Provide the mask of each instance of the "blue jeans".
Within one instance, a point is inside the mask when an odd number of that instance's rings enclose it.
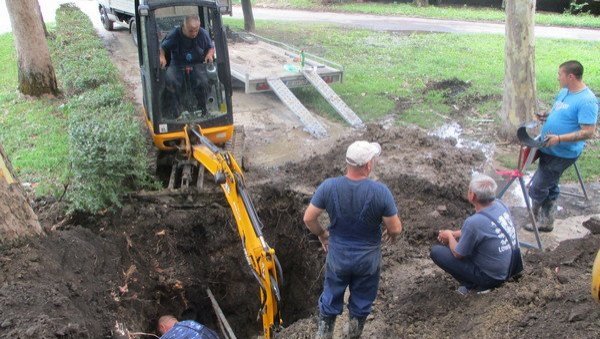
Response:
[[[558,184],[561,176],[565,170],[576,162],[577,158],[570,159],[558,157],[540,152],[540,155],[538,168],[533,177],[529,190],[529,195],[533,201],[542,204],[546,201],[552,201],[557,199],[560,193]]]
[[[459,259],[454,256],[450,249],[446,246],[438,245],[434,245],[431,250],[430,255],[435,264],[451,275],[462,285],[469,289],[478,289],[482,290],[496,287],[504,282],[490,277],[479,269],[470,259],[466,258]]]
[[[341,314],[343,310],[343,299],[346,288],[349,287],[350,295],[348,307],[351,316],[360,318],[368,316],[372,310],[372,306],[377,294],[380,273],[381,251],[379,245],[375,248],[365,249],[332,248],[330,245],[326,261],[326,268],[324,285],[324,289],[319,300],[319,309],[322,316],[336,316]]]
[[[173,117],[178,117],[180,108],[185,102],[184,97],[195,97],[195,102],[189,107],[184,107],[183,110],[192,110],[190,111],[201,110],[206,111],[206,100],[208,85],[208,80],[206,70],[206,64],[197,64],[186,67],[187,66],[175,65],[171,64],[166,71],[166,89],[171,103],[170,108]]]

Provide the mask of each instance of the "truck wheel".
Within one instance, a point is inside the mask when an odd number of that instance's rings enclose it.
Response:
[[[109,19],[105,8],[103,7],[100,9],[101,21],[104,27],[107,31],[112,31],[113,29],[113,25],[114,23]]]
[[[132,36],[133,41],[135,46],[139,45],[138,44],[137,26],[136,22],[134,18],[133,17],[130,21],[129,25],[130,27],[130,32]]]

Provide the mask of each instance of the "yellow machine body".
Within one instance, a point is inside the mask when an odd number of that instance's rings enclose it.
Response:
[[[595,300],[600,301],[600,250],[599,250],[596,256],[592,272],[592,280],[591,291],[592,295]]]

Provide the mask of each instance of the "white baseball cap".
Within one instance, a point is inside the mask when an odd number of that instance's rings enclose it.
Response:
[[[354,166],[363,166],[376,156],[379,156],[381,152],[381,145],[375,142],[361,141],[356,141],[348,147],[346,154],[346,160],[347,164]]]

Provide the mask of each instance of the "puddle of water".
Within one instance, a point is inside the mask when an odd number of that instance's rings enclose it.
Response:
[[[492,163],[495,150],[495,144],[487,144],[476,141],[466,139],[461,136],[463,131],[461,126],[455,122],[451,122],[453,123],[445,124],[429,133],[431,135],[446,139],[451,138],[456,140],[456,147],[481,150],[484,154],[486,158],[485,166],[486,166]],[[515,180],[503,196],[502,200],[510,206],[521,207],[526,207],[526,203],[520,186],[518,180]],[[533,171],[528,171],[524,173],[524,179],[526,184],[529,183],[533,175]],[[478,172],[473,169],[473,173]]]
[[[461,126],[455,122],[450,122],[452,123],[445,124],[427,134],[435,136],[445,139],[451,138],[457,140],[456,147],[461,148],[474,149],[481,150],[484,154],[486,158],[486,165],[491,163],[495,149],[495,144],[487,144],[476,141],[466,139],[460,136],[463,131]]]

